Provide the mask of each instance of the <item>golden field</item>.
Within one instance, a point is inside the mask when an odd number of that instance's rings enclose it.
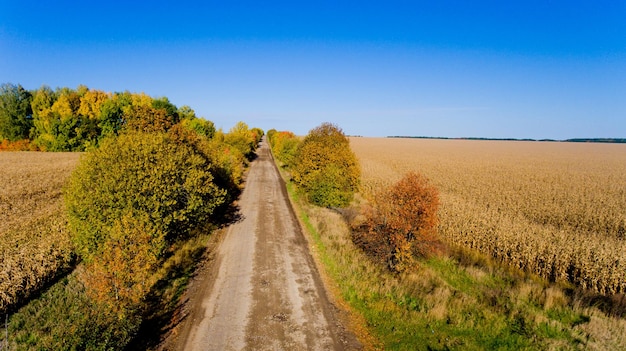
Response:
[[[535,273],[550,280],[569,283],[604,294],[626,293],[626,144],[454,140],[381,138],[351,138],[350,143],[362,166],[362,191],[366,196],[398,179],[408,171],[417,171],[428,177],[441,191],[441,200],[439,233],[445,241],[462,247],[475,249],[518,268]]]
[[[0,152],[0,311],[17,302],[33,291],[40,288],[48,281],[71,264],[73,257],[69,235],[67,231],[62,192],[62,188],[78,161],[80,153],[4,152]]]

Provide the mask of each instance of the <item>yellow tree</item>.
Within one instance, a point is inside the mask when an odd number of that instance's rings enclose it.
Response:
[[[241,121],[231,128],[224,138],[224,142],[234,147],[246,157],[251,158],[256,148],[255,136],[246,123]]]
[[[340,128],[330,123],[325,123],[313,129],[309,133],[299,145],[294,158],[292,169],[292,176],[295,183],[299,185],[306,194],[310,201],[317,205],[327,207],[343,207],[349,204],[358,188],[360,180],[360,167],[356,157],[350,148],[349,141]]]
[[[80,99],[80,105],[78,111],[79,115],[86,117],[91,120],[99,120],[101,113],[101,107],[104,102],[110,99],[110,95],[102,91],[96,90],[89,90],[83,94]]]

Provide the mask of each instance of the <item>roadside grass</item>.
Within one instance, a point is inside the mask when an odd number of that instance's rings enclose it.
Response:
[[[557,350],[580,349],[602,350],[626,348],[626,339],[622,333],[626,325],[624,320],[607,317],[595,308],[582,307],[560,287],[546,283],[538,278],[500,266],[482,255],[460,252],[424,260],[412,272],[400,275],[391,273],[375,264],[353,245],[347,221],[339,214],[331,210],[312,206],[305,202],[291,183],[287,182],[288,191],[318,260],[322,263],[323,269],[351,310],[363,317],[368,331],[379,341],[372,343],[368,348],[394,350],[446,350],[451,349],[474,350]]]

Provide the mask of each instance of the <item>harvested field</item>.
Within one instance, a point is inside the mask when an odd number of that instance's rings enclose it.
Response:
[[[441,192],[440,233],[444,240],[462,247],[475,249],[518,268],[535,273],[550,280],[569,283],[604,294],[625,293],[626,289],[626,194],[626,145],[616,144],[451,140],[373,138],[350,138],[351,146],[362,166],[363,192],[367,195],[384,185],[388,185],[410,170],[421,172],[437,185]]]
[[[62,188],[78,161],[80,153],[3,152],[0,153],[0,311],[16,303],[57,275],[59,271],[69,267],[73,259],[73,255],[63,208]]]

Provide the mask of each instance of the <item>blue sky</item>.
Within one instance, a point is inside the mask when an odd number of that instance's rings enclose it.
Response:
[[[143,92],[153,96],[166,96],[178,106],[186,105],[226,130],[240,120],[263,129],[291,130],[301,135],[324,121],[336,122],[348,134],[370,136],[404,135],[458,137],[537,138],[626,137],[626,1],[389,1],[225,2],[209,1],[91,2],[67,1],[45,2],[0,0],[0,83],[11,82],[33,90],[44,84],[54,87],[85,85],[99,90]]]

